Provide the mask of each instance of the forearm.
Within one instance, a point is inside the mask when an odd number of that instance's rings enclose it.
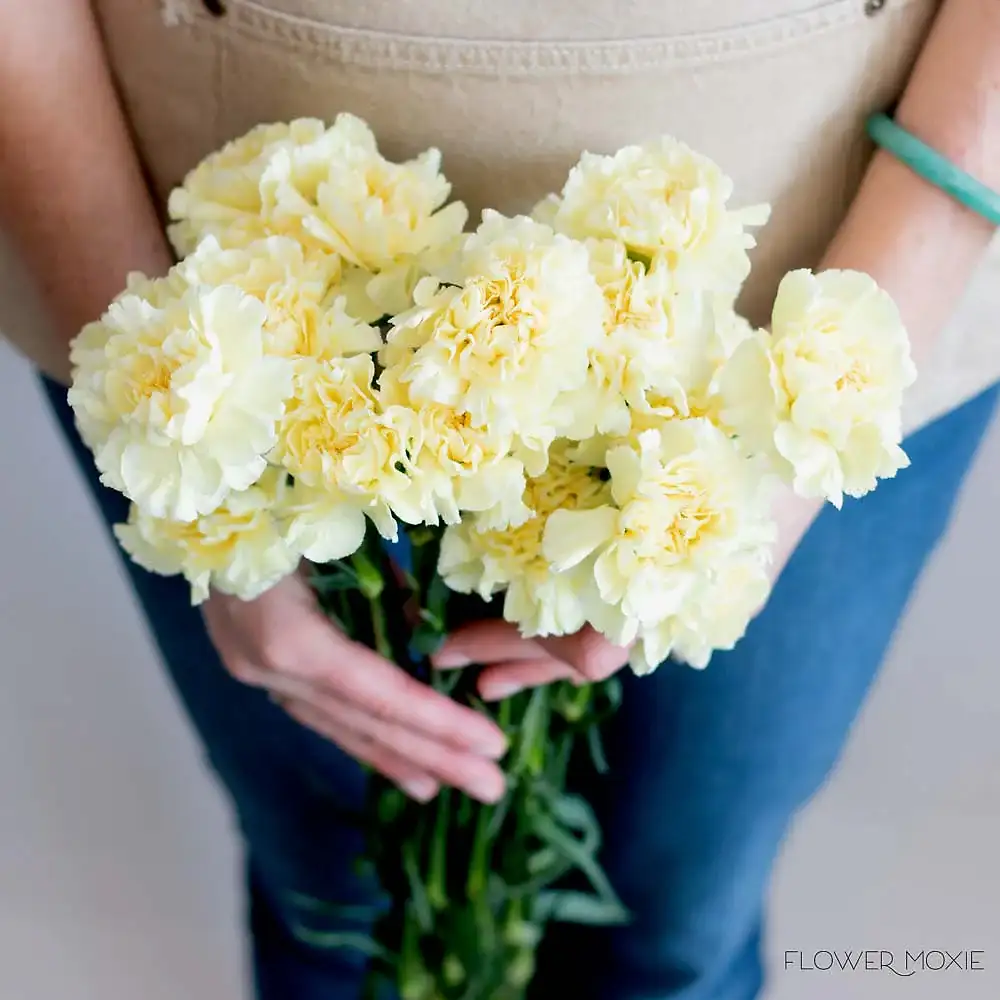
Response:
[[[170,263],[169,251],[148,193],[113,87],[89,4],[84,0],[34,0],[29,4],[0,4],[0,208],[0,221],[37,280],[66,346],[82,325],[98,316],[121,287],[130,270],[163,271]],[[46,359],[52,375],[68,377],[68,349],[55,359]],[[29,350],[41,362],[42,344],[37,351]]]
[[[993,233],[991,224],[912,172],[890,154],[877,152],[854,202],[823,262],[823,267],[849,267],[870,273],[896,300],[907,325],[919,364],[954,310]],[[946,0],[895,114],[897,122],[994,190],[1000,190],[1000,4],[993,0]]]
[[[851,268],[868,273],[893,296],[906,322],[918,367],[953,312],[995,229],[986,221],[910,171],[887,152],[875,154],[857,196],[821,264],[825,268]],[[988,186],[1000,191],[1000,2],[996,0],[946,0],[894,116],[900,124]],[[782,528],[776,570],[780,568],[820,509],[815,503],[784,496],[778,513]]]

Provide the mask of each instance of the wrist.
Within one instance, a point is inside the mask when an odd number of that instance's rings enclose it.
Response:
[[[771,570],[772,581],[776,581],[790,558],[824,506],[823,500],[805,499],[796,495],[788,486],[782,486],[772,502],[772,513],[778,530]]]

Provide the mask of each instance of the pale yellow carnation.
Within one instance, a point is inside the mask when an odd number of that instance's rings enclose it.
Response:
[[[522,500],[532,515],[518,527],[496,530],[484,529],[476,517],[466,518],[461,523],[448,528],[443,537],[438,571],[451,589],[464,593],[477,593],[485,600],[504,590],[504,619],[516,623],[525,636],[569,634],[585,625],[586,613],[582,595],[588,585],[587,567],[576,567],[564,573],[555,573],[543,553],[542,542],[548,515],[559,509],[586,510],[607,503],[610,489],[593,468],[570,462],[564,449],[554,452],[547,469],[541,476],[528,480]]]
[[[325,486],[315,487],[296,481],[286,487],[274,512],[284,542],[295,553],[319,564],[345,559],[357,551],[364,539],[367,527],[366,512],[385,537],[395,540],[397,536],[395,522],[385,514],[384,508],[369,502],[368,498]]]
[[[379,394],[386,422],[396,432],[406,453],[401,462],[408,478],[405,488],[392,492],[391,503],[398,515],[408,523],[453,524],[458,522],[463,511],[478,513],[481,524],[499,527],[521,523],[529,513],[522,501],[525,478],[524,461],[514,453],[515,443],[513,436],[486,425],[476,424],[468,413],[440,403],[415,401],[409,394],[409,386],[393,379],[390,372],[381,378]]]
[[[370,272],[407,267],[412,257],[448,241],[463,229],[468,213],[459,201],[445,206],[451,187],[441,172],[441,154],[434,148],[405,163],[393,163],[379,153],[374,135],[364,121],[347,113],[338,116],[334,125],[320,138],[308,146],[280,149],[272,159],[261,180],[264,218],[280,229],[291,226],[311,240]]]
[[[781,282],[773,313],[771,334],[764,332],[742,343],[724,369],[721,384],[729,420],[749,450],[770,456],[777,471],[804,497],[823,497],[840,507],[843,494],[859,497],[874,488],[879,478],[891,477],[909,462],[900,446],[903,393],[916,377],[905,329],[893,301],[868,275],[852,271],[829,271],[816,274],[803,270],[792,272]]]
[[[261,179],[273,156],[280,150],[312,146],[326,133],[326,125],[318,119],[298,119],[288,123],[262,124],[209,156],[187,175],[182,185],[171,193],[167,209],[174,222],[168,230],[172,243],[180,256],[188,255],[205,236],[213,235],[229,246],[239,246],[278,232],[264,217],[260,186]]]
[[[703,314],[704,323],[698,335],[698,349],[689,351],[689,363],[682,376],[670,384],[658,383],[648,386],[639,398],[632,401],[630,412],[632,433],[653,429],[659,429],[666,420],[705,417],[732,436],[736,432],[727,418],[724,398],[721,392],[721,373],[728,360],[743,341],[756,335],[750,323],[736,313],[729,299],[722,298],[709,302]]]
[[[265,455],[275,445],[277,424],[291,390],[292,370],[289,361],[266,355],[266,307],[231,284],[213,288],[180,288],[175,276],[157,281],[132,280],[133,291],[118,297],[101,320],[86,327],[72,345],[73,383],[69,396],[81,433],[93,452],[104,483],[124,493],[149,515],[187,521],[216,509],[230,491],[246,489],[259,478],[266,464]]]
[[[716,570],[706,574],[695,586],[681,613],[670,617],[658,624],[641,628],[630,655],[630,663],[636,673],[643,674],[650,672],[670,655],[690,666],[701,669],[707,666],[714,651],[731,650],[744,635],[751,620],[765,602],[770,591],[771,581],[765,564],[759,558],[745,557],[723,561]]]
[[[284,473],[269,469],[258,483],[244,490],[230,493],[223,504],[210,513],[188,522],[157,517],[132,504],[127,523],[115,525],[117,539],[136,563],[153,572],[163,575],[182,575],[191,585],[192,603],[199,604],[209,596],[210,587],[245,600],[254,599],[295,570],[299,561],[299,554],[286,543],[274,514],[283,487]]]
[[[663,624],[669,617],[688,618],[697,602],[699,587],[730,560],[750,558],[764,564],[773,535],[760,482],[727,435],[706,418],[668,421],[660,430],[641,432],[636,441],[611,448],[606,455],[613,502],[589,511],[557,511],[550,516],[545,531],[543,551],[556,570],[566,570],[592,559],[596,599],[587,607],[588,620],[618,644],[627,645],[640,632]]]
[[[660,258],[651,265],[631,259],[624,244],[610,240],[592,240],[588,242],[591,268],[604,297],[603,335],[589,352],[589,368],[584,385],[560,398],[559,405],[572,411],[572,422],[564,431],[565,435],[581,441],[596,434],[627,434],[631,427],[633,409],[646,407],[649,394],[683,399],[685,391],[701,364],[711,316],[702,293],[685,290]]]
[[[622,241],[633,255],[649,260],[659,255],[687,286],[718,292],[737,291],[750,269],[747,251],[756,244],[747,227],[765,223],[769,214],[765,205],[736,211],[726,205],[733,191],[732,182],[714,162],[667,135],[643,144],[625,147],[610,157],[586,153],[571,172],[560,196],[545,203],[535,211],[560,231],[583,240],[590,237]]]
[[[603,296],[590,270],[586,247],[524,217],[510,219],[488,211],[480,228],[465,241],[462,251],[439,276],[447,285],[428,278],[416,288],[416,308],[392,320],[394,325],[380,359],[398,381],[407,385],[416,403],[437,403],[469,414],[473,424],[547,445],[556,435],[561,417],[555,405],[558,395],[583,385],[587,376],[589,350],[602,337]]]
[[[385,417],[373,385],[374,365],[369,355],[329,360],[302,359],[295,366],[294,389],[278,429],[277,442],[270,459],[283,467],[305,485],[355,497],[357,503],[363,505],[384,535],[395,536],[395,527],[389,508],[393,497],[408,490],[410,484],[402,465],[405,457],[402,437]]]
[[[379,350],[383,339],[376,329],[348,314],[346,297],[340,294],[341,267],[337,257],[323,254],[306,254],[300,244],[288,237],[269,237],[241,247],[225,249],[212,236],[204,238],[195,251],[173,269],[177,276],[191,286],[233,285],[262,302],[267,310],[264,327],[267,352],[291,358],[308,357],[325,360]]]

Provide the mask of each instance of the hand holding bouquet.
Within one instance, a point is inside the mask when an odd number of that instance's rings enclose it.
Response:
[[[185,575],[198,602],[213,588],[250,600],[307,562],[319,602],[337,626],[417,677],[492,715],[509,736],[506,796],[489,807],[445,790],[431,807],[416,806],[386,782],[372,781],[368,859],[389,899],[367,940],[374,975],[393,979],[405,1000],[517,998],[531,976],[534,950],[548,919],[615,922],[626,918],[596,860],[601,835],[587,804],[564,789],[569,756],[580,736],[602,766],[597,726],[619,697],[616,684],[560,685],[519,694],[489,710],[476,699],[474,673],[431,676],[425,661],[453,627],[487,615],[491,598],[503,594],[502,615],[527,637],[561,636],[591,627],[628,651],[633,669],[645,673],[671,655],[698,667],[737,642],[768,591],[768,565],[775,532],[768,510],[776,482],[838,505],[903,467],[900,412],[903,391],[914,378],[907,337],[892,301],[863,273],[792,271],[779,287],[770,331],[752,329],[733,309],[766,208],[730,209],[731,183],[714,163],[667,137],[608,156],[584,155],[563,187],[526,218],[486,211],[476,231],[465,234],[466,209],[452,201],[436,150],[401,165],[385,160],[364,122],[342,114],[331,128],[313,119],[259,127],[201,163],[171,197],[172,239],[183,259],[163,278],[130,277],[127,289],[74,343],[71,403],[105,482],[133,501],[118,538],[135,560],[155,572]],[[575,869],[591,890],[563,889],[561,878]]]

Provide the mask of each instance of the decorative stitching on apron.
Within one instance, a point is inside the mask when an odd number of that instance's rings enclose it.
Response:
[[[198,16],[201,12],[199,8],[199,0],[160,0],[160,7],[161,17],[165,26],[172,27],[183,24],[190,24],[197,20]]]
[[[790,45],[806,37],[854,24],[867,17],[865,7],[856,0],[827,0],[808,10],[756,23],[700,34],[607,41],[500,41],[403,35],[331,25],[269,9],[253,0],[228,0],[226,19],[216,19],[199,10],[199,26],[237,32],[246,37],[280,43],[297,52],[318,55],[325,59],[376,69],[430,73],[465,72],[508,76],[637,73],[667,64],[689,65],[749,57],[759,51]],[[890,9],[896,13],[915,5],[926,5],[927,0],[901,0]]]

